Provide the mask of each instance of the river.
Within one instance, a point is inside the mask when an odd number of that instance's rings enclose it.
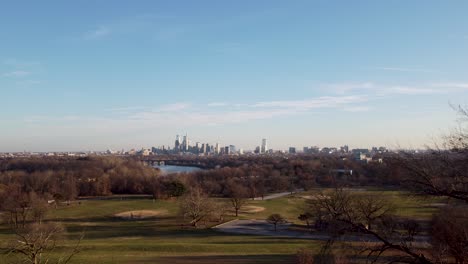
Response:
[[[173,173],[188,173],[198,171],[203,169],[199,169],[201,168],[190,166],[185,166],[167,165],[164,165],[160,166],[154,166],[155,168],[159,168],[161,171],[163,175],[165,175]]]

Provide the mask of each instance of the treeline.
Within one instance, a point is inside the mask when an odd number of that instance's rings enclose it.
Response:
[[[231,189],[244,189],[245,196],[252,198],[262,196],[268,193],[291,191],[301,189],[306,190],[316,187],[348,186],[349,187],[373,185],[377,186],[400,185],[401,170],[391,161],[395,158],[389,155],[383,159],[389,162],[377,162],[365,163],[354,160],[348,156],[307,155],[309,156],[281,157],[222,157],[202,158],[200,163],[214,167],[219,167],[218,169],[204,170],[185,175],[179,175],[167,176],[182,182],[187,186],[198,186],[206,193],[212,196],[229,196]]]
[[[314,187],[347,186],[398,185],[400,181],[399,169],[390,162],[373,162],[368,164],[354,160],[348,156],[305,155],[292,157],[214,157],[206,158],[202,157],[198,160],[205,166],[215,168],[196,172],[191,174],[160,176],[158,170],[148,166],[144,166],[140,161],[131,158],[109,157],[61,158],[54,157],[46,158],[28,158],[0,160],[0,186],[18,185],[24,193],[34,192],[39,195],[50,194],[57,198],[71,200],[79,196],[99,196],[115,194],[151,194],[158,198],[164,198],[182,195],[188,186],[199,186],[206,193],[212,196],[228,196],[232,189],[243,189],[244,196],[251,197],[259,197],[268,193],[290,191],[301,189],[307,190]],[[387,161],[392,161],[390,156],[383,159]]]
[[[12,188],[19,189],[25,193],[29,193],[33,192],[42,196],[49,194],[57,199],[72,200],[79,196],[95,196],[115,194],[151,194],[153,190],[152,186],[156,180],[159,173],[153,168],[142,165],[141,163],[133,160],[114,157],[57,158],[34,158],[10,159],[0,160],[0,189]]]

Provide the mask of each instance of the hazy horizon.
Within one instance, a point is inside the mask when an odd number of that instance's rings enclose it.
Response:
[[[137,4],[120,1],[86,1],[74,2],[48,1],[3,3],[0,13],[0,85],[3,110],[0,115],[0,152],[115,150],[168,145],[173,146],[176,134],[188,134],[191,139],[204,143],[219,143],[249,150],[259,146],[262,138],[267,138],[272,149],[286,149],[291,146],[301,149],[305,146],[336,147],[348,144],[351,148],[378,146],[412,148],[421,148],[456,125],[457,115],[450,105],[468,105],[468,16],[468,1],[454,1],[450,3],[435,1],[358,1],[335,3],[328,1],[222,1],[171,2],[141,1]]]

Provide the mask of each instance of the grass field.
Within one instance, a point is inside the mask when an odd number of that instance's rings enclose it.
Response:
[[[60,221],[65,225],[67,232],[62,246],[72,246],[83,232],[85,236],[80,247],[82,251],[73,259],[72,263],[294,263],[294,255],[298,249],[307,247],[313,250],[319,250],[322,242],[318,241],[247,235],[233,235],[222,233],[209,229],[187,229],[181,227],[182,221],[178,215],[178,200],[157,201],[137,199],[139,200],[89,200],[51,210],[47,217],[48,221]],[[263,201],[249,201],[249,205],[266,208],[262,211],[254,213],[242,213],[238,218],[245,219],[264,219],[272,213],[279,213],[283,215],[290,221],[298,224],[302,224],[297,218],[306,200],[302,197],[305,193],[301,193],[276,199]],[[435,201],[421,200],[405,195],[400,192],[374,190],[367,192],[377,195],[385,195],[398,205],[400,215],[421,218],[429,218],[436,208],[426,205]],[[133,210],[165,210],[165,214],[157,217],[139,220],[127,220],[115,217],[115,214]],[[14,237],[3,224],[0,228],[0,245],[4,248],[10,239]],[[0,263],[10,263],[14,261],[13,256],[0,255]],[[305,194],[317,194],[318,189]],[[235,218],[231,215],[228,219]]]

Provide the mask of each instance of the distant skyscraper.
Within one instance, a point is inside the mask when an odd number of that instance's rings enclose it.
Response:
[[[178,135],[176,135],[175,146],[175,150],[179,150],[181,142],[180,141],[180,136]]]
[[[220,148],[220,144],[218,143],[216,143],[215,150],[215,154],[220,154],[220,150],[221,152]]]
[[[189,145],[189,140],[187,134],[183,137],[183,141],[182,143],[183,149],[184,151],[188,151]]]
[[[296,152],[296,148],[294,147],[289,147],[289,154],[295,154]]]
[[[262,153],[266,153],[268,151],[267,140],[268,139],[262,139],[261,152]]]
[[[207,144],[203,143],[201,147],[201,153],[207,153]]]
[[[230,145],[229,148],[229,153],[233,154],[236,153],[236,147],[234,145]]]

